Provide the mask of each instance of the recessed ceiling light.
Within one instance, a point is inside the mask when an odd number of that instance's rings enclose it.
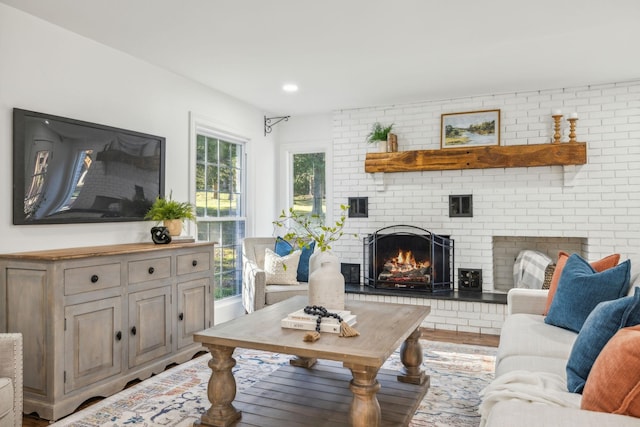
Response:
[[[282,86],[282,89],[286,92],[290,93],[297,92],[298,90],[298,86],[295,84],[291,83],[287,83]]]

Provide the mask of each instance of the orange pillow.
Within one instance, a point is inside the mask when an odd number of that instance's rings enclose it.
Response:
[[[587,410],[640,417],[640,370],[636,368],[640,365],[640,325],[621,329],[612,337],[597,357],[589,374],[584,389],[580,408]]]
[[[543,315],[547,315],[557,288],[558,283],[563,269],[570,254],[563,251],[560,251],[558,255],[558,259],[556,263],[556,267],[552,277],[547,298],[545,311],[544,311]],[[590,264],[597,272],[601,272],[617,265],[620,258],[620,254],[612,254],[600,260],[591,262]]]

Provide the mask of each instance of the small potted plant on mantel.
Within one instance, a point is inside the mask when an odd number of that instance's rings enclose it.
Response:
[[[179,202],[172,199],[172,191],[168,198],[157,197],[153,204],[145,215],[145,219],[157,221],[163,221],[163,225],[168,229],[171,236],[178,236],[182,233],[183,221],[186,219],[195,221],[194,206],[187,202]]]
[[[394,125],[393,123],[387,126],[383,126],[380,122],[375,122],[372,126],[371,132],[367,135],[367,142],[371,144],[378,144],[378,152],[385,152],[389,151],[387,142],[390,133]]]

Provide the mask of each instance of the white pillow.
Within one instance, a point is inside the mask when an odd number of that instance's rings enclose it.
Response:
[[[266,275],[266,284],[291,285],[298,285],[297,276],[297,270],[301,254],[301,250],[297,250],[285,256],[280,256],[272,250],[268,248],[265,248],[265,255],[264,268]]]

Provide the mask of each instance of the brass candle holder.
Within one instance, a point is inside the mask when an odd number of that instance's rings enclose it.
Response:
[[[561,135],[561,131],[560,133],[561,127],[561,118],[564,117],[560,114],[558,115],[552,115],[552,116],[554,120],[554,131],[553,142],[554,144],[559,143],[560,143]]]
[[[569,142],[571,143],[575,143],[576,141],[576,131],[575,133],[576,126],[576,122],[579,118],[570,118],[566,120],[568,120],[570,125]]]

